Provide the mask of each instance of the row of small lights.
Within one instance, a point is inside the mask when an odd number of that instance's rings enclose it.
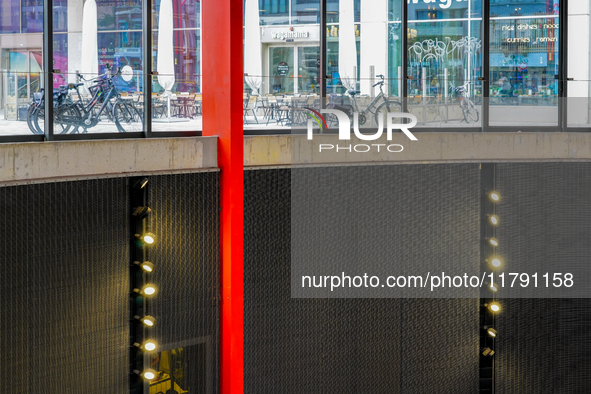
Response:
[[[134,288],[131,293],[137,297],[142,296],[149,298],[153,297],[157,292],[157,287],[149,282],[140,288]],[[143,247],[153,245],[156,241],[156,237],[152,232],[147,232],[142,234],[135,234],[134,238],[138,246]],[[148,339],[140,343],[134,343],[133,347],[139,351],[151,353],[157,351],[157,343],[152,339]],[[153,263],[149,261],[135,261],[132,268],[136,270],[140,269],[142,273],[149,274],[153,273],[155,267]],[[143,316],[134,316],[135,321],[140,322],[144,327],[149,328],[155,327],[156,322],[156,318],[146,314]],[[148,207],[140,206],[133,209],[132,215],[139,220],[143,220],[151,214],[151,209]],[[157,375],[157,371],[151,368],[147,368],[142,371],[134,370],[134,373],[149,381],[153,380]],[[143,178],[134,184],[134,189],[143,190],[148,183],[148,178]]]
[[[489,303],[484,304],[488,311],[494,314],[501,312],[501,305],[495,300],[493,295],[493,301]],[[484,260],[494,268],[498,268],[502,266],[503,263],[501,258],[497,257],[495,252],[490,260]],[[495,228],[500,222],[499,217],[494,213],[487,216],[488,222]],[[486,325],[482,329],[492,338],[496,338],[498,333],[494,327]],[[497,203],[502,199],[498,191],[491,191],[488,195],[489,199],[494,203]],[[494,249],[499,245],[499,241],[496,237],[492,237],[485,239]],[[487,347],[482,350],[482,355],[492,357],[495,353],[495,351],[488,347]],[[494,293],[498,292],[498,287],[492,282],[488,288]]]

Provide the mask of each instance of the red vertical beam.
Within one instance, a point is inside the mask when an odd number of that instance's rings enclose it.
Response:
[[[221,172],[221,297],[220,394],[243,394],[243,388],[243,133],[242,114],[243,67],[243,0],[203,0],[202,5],[202,40],[203,66],[202,75],[203,97],[203,135],[218,136],[218,161]]]

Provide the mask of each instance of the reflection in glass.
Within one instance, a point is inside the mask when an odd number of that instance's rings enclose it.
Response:
[[[184,347],[150,354],[149,367],[158,371],[155,377],[150,383],[149,394],[177,393],[195,394],[208,392],[208,364],[206,346],[203,344]]]
[[[409,96],[440,96],[451,86],[445,83],[460,85],[468,81],[473,82],[477,80],[481,72],[481,53],[482,43],[479,37],[469,33],[467,29],[468,23],[464,21],[457,22],[440,22],[436,24],[415,23],[409,24],[409,34],[407,55],[408,59],[408,76],[413,78],[408,82]],[[474,91],[474,84],[470,89]]]
[[[284,94],[288,93],[293,94],[295,89],[294,84],[294,48],[288,47],[271,47],[269,50],[270,72],[270,84],[271,92],[275,94],[279,93]]]
[[[160,83],[162,78],[152,77],[152,95],[151,99],[152,111],[152,129],[157,132],[166,131],[201,130],[202,124],[201,68],[200,37],[200,29],[173,29],[173,48],[174,70],[173,74],[163,73],[174,77],[174,83],[171,89],[171,96],[167,95],[164,88]],[[153,34],[153,49],[152,64],[153,70],[158,71],[159,41],[159,30]]]
[[[291,24],[313,24],[320,23],[320,18],[319,9],[320,7],[319,0],[291,0]],[[265,2],[266,0],[261,1]]]
[[[289,0],[259,0],[259,5],[261,21],[261,25],[286,25],[290,24],[289,5]],[[315,6],[310,4],[309,8],[313,8]]]
[[[458,21],[409,23],[407,58],[408,94],[408,107],[423,124],[434,123],[450,123],[477,126],[480,119],[482,90],[482,84],[479,80],[482,72],[482,43],[480,37],[480,21],[459,20]]]
[[[500,124],[529,122],[533,125],[557,125],[558,119],[559,69],[558,50],[559,39],[558,18],[523,18],[505,19],[492,19],[490,23],[490,86],[491,124]]]
[[[200,27],[200,19],[201,5],[200,0],[174,0],[172,1],[174,16],[173,25],[175,29],[196,28]],[[158,24],[158,22],[161,0],[153,0],[152,24],[155,29]]]
[[[558,15],[559,11],[560,0],[529,0],[526,2],[517,0],[501,0],[499,1],[491,1],[490,10],[490,16],[494,17],[513,16],[511,17],[520,16],[552,15]]]
[[[499,97],[507,99],[494,100],[496,102],[508,102],[517,97],[550,97],[557,96],[558,90],[557,81],[554,77],[558,75],[558,24],[555,18],[547,19],[504,19],[491,21],[491,55],[490,60],[491,76],[491,97]]]
[[[20,13],[19,6],[19,2],[15,1],[0,1],[0,15],[3,15],[0,18],[0,34],[20,33],[20,26],[19,19]]]

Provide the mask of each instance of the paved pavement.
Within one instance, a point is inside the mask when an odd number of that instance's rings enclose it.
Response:
[[[152,128],[154,132],[179,131],[198,131],[202,130],[202,117],[198,117],[194,119],[189,119],[182,121],[175,121],[168,123],[160,119],[156,119],[152,124]],[[0,110],[0,136],[19,135],[33,135],[27,125],[26,121],[10,121],[4,120],[4,117]],[[290,130],[291,127],[276,123],[272,121],[267,124],[259,119],[260,123],[256,123],[254,117],[248,117],[244,126],[245,130],[276,130],[281,129]],[[435,128],[440,127],[455,127],[459,128],[470,127],[480,127],[480,122],[472,124],[456,121],[445,122],[435,122],[424,125],[419,124],[416,128],[427,127]],[[117,133],[118,131],[113,123],[105,122],[101,122],[96,126],[88,130],[88,133]],[[523,126],[552,126],[551,124],[541,123],[537,124],[531,123],[524,123]],[[495,122],[494,126],[502,126],[506,124],[499,122]],[[507,122],[507,126],[515,126],[515,122]],[[591,125],[580,125],[588,127]]]

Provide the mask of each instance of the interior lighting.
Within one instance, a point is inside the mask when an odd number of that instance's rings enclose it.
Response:
[[[497,336],[497,331],[491,326],[484,326],[484,329],[490,337],[496,338]]]
[[[496,302],[493,302],[485,304],[484,305],[487,309],[493,313],[498,313],[501,311],[501,307],[499,303],[495,301]]]
[[[139,219],[143,219],[147,217],[151,213],[151,209],[148,207],[138,206],[140,207],[136,207],[133,212],[132,215],[138,217]]]
[[[140,179],[134,183],[133,188],[140,190],[142,189],[148,184],[149,180],[147,177],[145,177]]]
[[[499,223],[499,218],[498,216],[493,214],[494,215],[488,215],[488,219],[490,223],[494,226],[498,225]]]

